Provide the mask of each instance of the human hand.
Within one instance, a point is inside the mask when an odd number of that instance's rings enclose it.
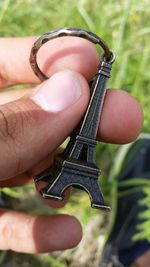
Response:
[[[91,79],[96,71],[98,62],[98,56],[96,51],[92,44],[86,40],[74,37],[67,37],[53,40],[44,45],[39,52],[38,62],[41,69],[51,78],[39,85],[39,81],[35,76],[29,64],[29,54],[35,38],[30,36],[29,38],[12,38],[0,39],[0,88],[6,88],[11,85],[20,84],[38,84],[34,89],[25,89],[1,93],[0,102],[0,186],[5,187],[19,186],[28,182],[35,175],[47,167],[52,162],[55,151],[66,137],[70,134],[79,121],[85,110],[89,99],[89,89],[87,81]],[[33,253],[36,252],[46,252],[65,249],[75,246],[81,240],[82,234],[80,223],[73,217],[68,215],[38,216],[33,216],[17,212],[7,210],[0,210],[0,249],[10,249],[21,252]],[[106,96],[104,106],[98,133],[98,139],[108,142],[115,143],[127,143],[133,141],[139,133],[142,126],[143,116],[141,109],[136,100],[125,92],[120,90],[108,89]],[[69,194],[67,193],[64,201],[58,202],[52,200],[46,201],[48,205],[55,207],[61,206],[65,204]]]

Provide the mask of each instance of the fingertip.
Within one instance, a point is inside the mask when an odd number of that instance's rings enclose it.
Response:
[[[80,242],[82,238],[83,234],[83,232],[81,224],[77,218],[73,216],[70,216],[70,229],[72,229],[73,230],[71,234],[72,236],[72,247],[73,247],[77,246]]]
[[[59,71],[61,71],[65,69],[69,69],[75,72],[77,72],[84,76],[87,80],[89,80],[94,76],[96,71],[97,71],[97,67],[99,63],[99,58],[98,53],[94,45],[89,41],[82,38],[71,36],[73,37],[63,37],[54,39],[49,42],[45,43],[41,48],[38,53],[38,64],[43,71],[47,76],[51,76],[55,73]]]
[[[80,223],[75,217],[68,215],[55,215],[51,216],[42,216],[37,218],[34,225],[34,236],[36,247],[36,252],[44,253],[47,252],[61,250],[69,249],[75,247],[81,241],[82,237],[82,228]]]
[[[98,138],[107,142],[119,144],[123,144],[131,142],[136,139],[140,132],[142,128],[143,124],[143,112],[141,107],[135,98],[127,93],[127,92],[120,90],[112,89],[108,89],[107,92],[105,100],[102,114],[101,121],[98,134]]]

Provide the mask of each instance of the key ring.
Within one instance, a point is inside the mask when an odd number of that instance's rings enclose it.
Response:
[[[93,33],[88,31],[77,28],[60,28],[62,29],[57,29],[46,33],[37,39],[32,48],[30,56],[30,63],[33,70],[36,75],[42,81],[48,79],[48,78],[40,69],[37,63],[37,54],[42,45],[49,41],[58,37],[69,36],[75,36],[86,39],[92,42],[92,43],[100,45],[100,46],[103,50],[104,51],[101,58],[103,62],[104,61],[112,64],[114,62],[115,58],[115,57],[114,53],[110,50],[106,44],[100,37]]]
[[[34,179],[35,183],[42,181],[46,182],[46,185],[39,191],[44,198],[51,198],[61,200],[64,198],[64,192],[68,187],[73,186],[85,190],[89,195],[91,202],[91,207],[96,208],[100,208],[105,210],[109,210],[109,206],[105,203],[98,180],[100,169],[96,166],[95,151],[97,142],[96,141],[97,132],[105,96],[107,82],[110,76],[112,65],[115,59],[115,56],[101,38],[90,32],[81,29],[73,28],[65,28],[52,31],[44,34],[35,42],[31,51],[30,60],[31,66],[34,72],[42,81],[48,78],[40,69],[37,63],[37,53],[43,44],[52,39],[63,36],[77,36],[88,40],[95,44],[99,44],[103,51],[100,64],[98,66],[98,72],[90,82],[91,96],[87,109],[84,116],[71,134],[69,142],[63,152],[55,157],[54,163],[41,173],[35,176]]]

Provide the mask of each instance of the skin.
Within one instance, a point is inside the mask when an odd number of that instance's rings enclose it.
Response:
[[[60,71],[71,70],[79,80],[82,86],[82,95],[72,106],[60,113],[51,114],[43,110],[33,102],[31,101],[30,96],[33,90],[39,86],[40,82],[31,69],[29,62],[29,56],[31,48],[36,37],[29,37],[27,38],[10,38],[0,39],[0,87],[2,91],[0,101],[0,145],[1,149],[0,158],[0,187],[8,186],[6,187],[20,186],[30,181],[34,175],[38,173],[48,166],[53,160],[53,156],[61,143],[71,132],[79,121],[87,106],[89,98],[89,90],[87,80],[91,79],[96,71],[98,63],[98,56],[95,47],[89,42],[83,39],[72,37],[64,37],[53,40],[44,45],[39,52],[38,58],[38,62],[42,70],[49,76],[51,76]],[[82,237],[82,229],[80,224],[76,218],[68,215],[56,215],[50,216],[46,215],[38,216],[33,216],[9,210],[0,210],[0,249],[5,250],[10,249],[15,251],[28,253],[43,252],[62,250],[76,246],[80,241]],[[135,99],[122,90],[109,89],[106,96],[101,121],[98,132],[98,139],[107,142],[122,144],[133,141],[139,135],[143,122],[143,114],[139,105]],[[61,202],[51,201],[46,201],[46,204],[55,207],[60,207],[66,204],[69,197],[69,191],[67,191],[65,200]],[[7,87],[18,84],[26,84],[26,89],[7,92]],[[37,191],[44,185],[39,183]],[[28,84],[32,84],[33,89],[29,88]]]
[[[145,254],[141,256],[136,259],[130,267],[149,267],[150,265],[150,250],[149,250],[145,253],[143,253]]]

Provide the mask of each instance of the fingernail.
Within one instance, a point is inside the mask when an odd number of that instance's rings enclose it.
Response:
[[[67,108],[73,104],[81,97],[82,91],[81,85],[79,80],[75,73],[74,73],[70,71],[63,71],[53,75],[52,77],[42,83],[36,90],[31,97],[32,101],[33,101],[44,110],[50,112],[58,112],[63,110]]]

